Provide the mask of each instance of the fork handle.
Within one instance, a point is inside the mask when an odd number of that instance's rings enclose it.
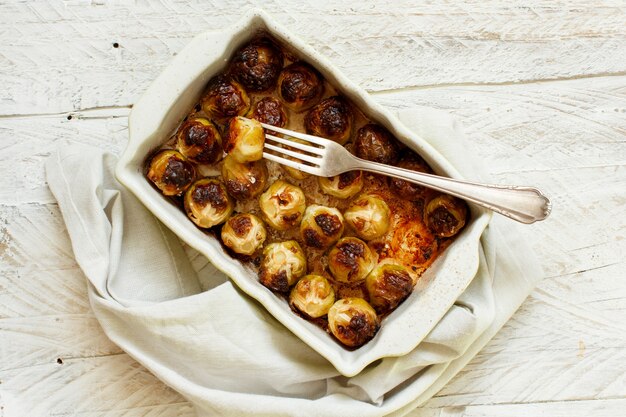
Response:
[[[488,185],[432,175],[364,160],[356,157],[359,166],[354,168],[398,178],[430,188],[461,198],[523,223],[529,224],[545,219],[551,212],[551,201],[537,189],[532,187],[504,185]]]

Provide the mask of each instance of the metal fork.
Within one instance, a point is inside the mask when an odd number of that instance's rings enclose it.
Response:
[[[443,192],[466,200],[523,223],[529,224],[545,219],[551,212],[551,201],[535,187],[504,185],[488,185],[433,175],[364,160],[353,155],[345,148],[334,141],[261,123],[269,131],[277,132],[307,142],[301,143],[266,133],[265,138],[273,142],[303,151],[298,152],[265,142],[263,158],[318,176],[326,177],[335,176],[350,170],[363,170],[398,178]],[[290,159],[276,154],[281,154],[295,159]]]

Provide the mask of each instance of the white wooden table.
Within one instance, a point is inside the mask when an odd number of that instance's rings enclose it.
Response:
[[[536,184],[553,198],[554,210],[550,220],[524,228],[524,234],[541,256],[545,277],[508,324],[459,375],[412,416],[626,416],[626,91],[626,4],[582,0],[565,2],[480,2],[476,4],[406,1],[360,1],[348,6],[339,1],[312,6],[303,0],[287,5],[279,1],[262,2],[268,12],[326,56],[384,105],[394,109],[423,105],[448,110],[462,121],[493,182]],[[222,27],[237,20],[242,10],[261,1],[192,2],[176,1],[0,1],[0,416],[194,416],[190,405],[107,339],[89,309],[84,276],[77,267],[58,207],[47,188],[42,163],[57,144],[85,143],[119,153],[127,139],[127,116],[131,106],[173,56],[198,32]]]

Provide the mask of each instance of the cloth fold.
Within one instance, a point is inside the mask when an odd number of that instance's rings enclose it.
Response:
[[[157,220],[114,179],[115,156],[94,148],[73,145],[59,150],[47,160],[46,169],[49,186],[58,202],[71,239],[75,257],[89,281],[89,297],[96,316],[108,337],[167,384],[194,403],[199,416],[262,416],[359,416],[404,415],[436,393],[487,343],[519,306],[542,275],[529,246],[517,236],[515,223],[495,217],[481,238],[480,266],[473,281],[432,331],[416,349],[402,357],[382,358],[352,378],[341,377],[332,365],[287,330],[260,305],[237,289],[223,274],[212,268],[206,268],[212,273],[199,277],[186,254],[194,251],[183,247],[177,237]],[[430,109],[421,108],[402,112],[398,115],[405,124],[427,140],[469,178],[481,179],[461,129],[448,114]],[[524,264],[517,258],[524,253]]]

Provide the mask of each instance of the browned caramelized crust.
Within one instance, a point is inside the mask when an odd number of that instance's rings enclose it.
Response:
[[[235,54],[233,58],[231,70],[234,77],[248,90],[257,92],[268,90],[274,86],[283,65],[283,53],[269,38],[262,38],[256,40],[240,49]]]
[[[395,164],[398,159],[398,144],[395,138],[386,129],[379,125],[370,123],[359,129],[355,141],[355,152],[358,157],[371,161],[386,164]]]
[[[303,62],[296,62],[284,68],[280,74],[278,81],[278,92],[279,96],[288,107],[296,111],[306,110],[319,101],[324,89],[321,75],[311,66]]]
[[[246,92],[240,84],[223,76],[218,76],[211,80],[208,87],[207,93],[203,99],[202,104],[202,110],[209,115],[219,120],[245,114],[248,110],[250,106],[250,101]]]
[[[228,204],[228,200],[219,184],[211,181],[210,183],[198,185],[192,192],[192,198],[195,203],[203,205],[209,204],[216,209],[224,209]]]
[[[404,267],[398,265],[388,264],[383,264],[373,270],[366,279],[366,284],[371,306],[372,305],[379,314],[388,312],[396,308],[411,292],[413,288],[413,281],[408,272]]]
[[[287,116],[281,102],[275,98],[271,97],[265,97],[254,104],[248,116],[263,123],[279,127],[284,127],[287,122]]]
[[[152,157],[147,174],[148,179],[156,185],[164,195],[172,196],[181,195],[191,184],[195,178],[195,168],[183,155],[178,152],[170,150],[166,150],[158,153]]]
[[[337,326],[337,331],[342,341],[343,340],[350,340],[350,346],[361,346],[370,339],[375,334],[378,329],[378,326],[367,319],[366,315],[359,311],[355,311],[352,316],[348,325],[346,326],[341,325]]]
[[[208,164],[217,162],[222,157],[223,151],[221,143],[221,136],[216,128],[212,123],[205,119],[189,119],[179,129],[177,136],[178,137],[177,146],[178,150],[189,159],[194,162],[202,164]]]
[[[309,111],[305,118],[305,126],[307,133],[336,141],[341,144],[345,144],[351,135],[354,115],[348,103],[342,96],[334,96],[323,100]]]
[[[252,222],[249,217],[245,216],[237,216],[232,218],[228,221],[234,232],[239,236],[245,236],[249,232],[252,227]]]

